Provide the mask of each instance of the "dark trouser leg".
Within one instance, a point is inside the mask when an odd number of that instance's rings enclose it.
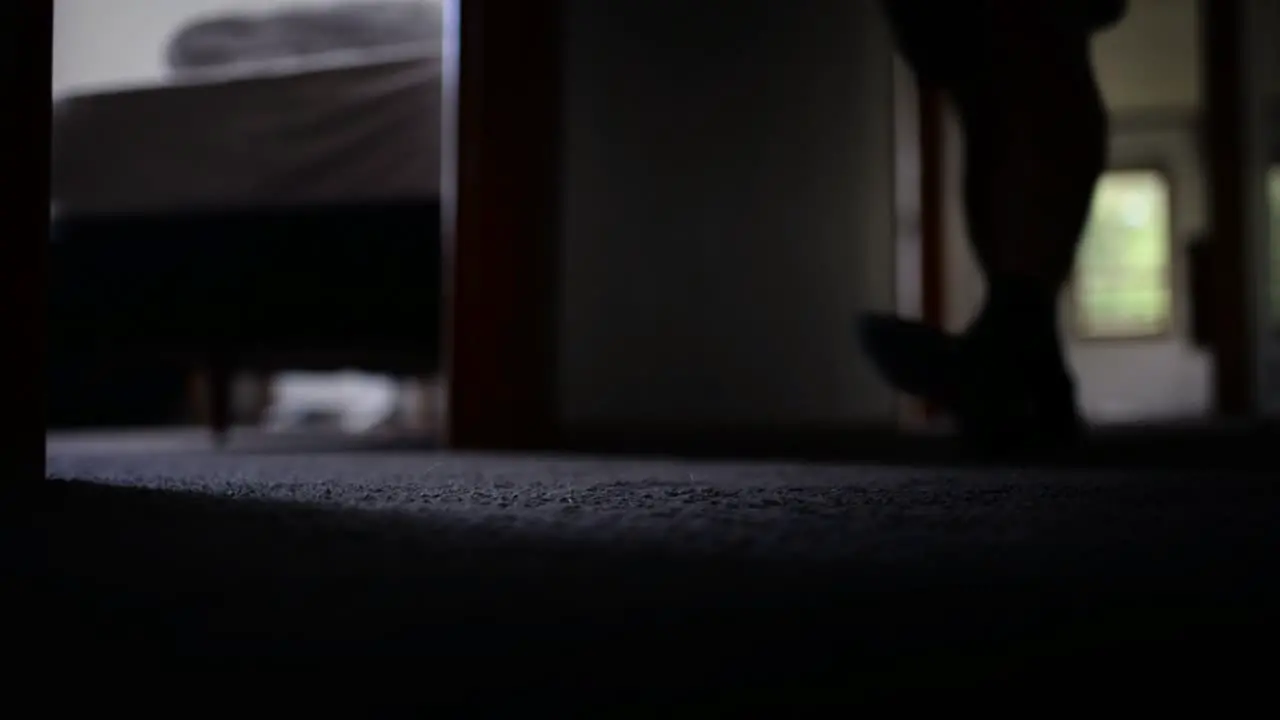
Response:
[[[966,204],[971,238],[979,262],[990,279],[1016,278],[1055,294],[1069,278],[1075,253],[1087,216],[1095,184],[1105,164],[1107,120],[1088,55],[1088,38],[1082,30],[1065,30],[1026,10],[990,20],[994,30],[976,51],[986,57],[963,80],[950,89],[966,132]]]
[[[1107,121],[1090,62],[1087,32],[1077,27],[1066,27],[1029,7],[1011,5],[988,19],[990,31],[979,70],[951,89],[966,132],[966,205],[971,241],[988,285],[987,301],[970,334],[992,354],[1012,366],[1003,372],[1021,372],[1041,404],[1054,405],[1058,414],[1074,412],[1074,397],[1059,339],[1057,299],[1070,276],[1095,185],[1105,163]]]
[[[1088,50],[1089,28],[1064,14],[1054,0],[1011,2],[991,0],[928,4],[917,0],[887,0],[886,7],[901,48],[924,82],[937,85],[951,97],[964,125],[966,144],[965,201],[973,250],[988,283],[988,298],[982,313],[953,353],[947,338],[909,323],[878,318],[865,327],[868,349],[888,378],[902,389],[943,402],[965,424],[999,432],[1035,426],[1028,413],[1047,426],[1076,426],[1074,395],[1065,367],[1057,331],[1057,296],[1068,279],[1097,178],[1105,160],[1106,118],[1093,75]],[[956,360],[944,371],[938,370],[938,359],[949,353]]]
[[[951,98],[964,126],[966,145],[966,205],[975,255],[990,278],[1012,276],[1052,288],[1060,287],[1068,278],[1097,177],[1105,161],[1107,120],[1089,56],[1089,40],[1094,28],[1080,12],[1079,0],[883,0],[900,49],[923,82],[936,86]]]

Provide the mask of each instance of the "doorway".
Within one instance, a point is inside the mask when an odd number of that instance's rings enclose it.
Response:
[[[1222,179],[1239,170],[1239,161],[1221,139],[1239,134],[1233,119],[1220,111],[1239,97],[1232,70],[1223,71],[1216,58],[1229,54],[1233,36],[1212,35],[1204,18],[1228,14],[1233,3],[1202,3],[1198,0],[1132,0],[1127,18],[1094,40],[1094,61],[1112,122],[1108,168],[1097,188],[1092,212],[1071,285],[1063,298],[1062,321],[1085,415],[1097,425],[1200,422],[1218,415],[1248,416],[1241,380],[1251,373],[1240,351],[1245,327],[1235,321],[1245,308],[1232,305],[1233,293],[1255,284],[1244,280],[1244,264],[1232,260],[1245,231]],[[982,299],[981,282],[969,254],[960,203],[962,150],[954,118],[947,117],[945,131],[943,272],[945,325],[956,331],[966,324]]]
[[[1247,75],[1245,119],[1248,129],[1244,135],[1248,140],[1245,187],[1249,216],[1253,221],[1250,248],[1250,265],[1255,271],[1253,277],[1257,290],[1253,295],[1254,334],[1256,351],[1256,400],[1260,413],[1271,422],[1280,419],[1280,50],[1271,42],[1280,28],[1280,7],[1264,0],[1246,2],[1243,24],[1246,29],[1243,53],[1253,71]]]
[[[60,0],[53,8],[51,238],[52,378],[48,422],[54,426],[181,429],[204,420],[230,440],[317,432],[431,442],[441,340],[441,274],[442,7],[440,0],[368,0],[334,3],[275,0],[188,0],[178,2]],[[189,433],[197,445],[207,445],[207,432]]]

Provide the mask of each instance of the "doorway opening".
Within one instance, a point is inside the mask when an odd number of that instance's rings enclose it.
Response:
[[[445,0],[347,0],[340,2],[269,0],[186,0],[182,2],[60,0],[54,5],[50,287],[51,369],[49,424],[53,430],[141,430],[209,442],[200,424],[233,441],[325,433],[339,437],[400,436],[429,445],[441,432],[443,182]]]

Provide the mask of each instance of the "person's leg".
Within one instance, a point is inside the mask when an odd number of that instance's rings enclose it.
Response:
[[[966,149],[965,201],[972,247],[989,286],[983,311],[959,343],[925,327],[879,318],[868,327],[868,348],[893,383],[945,405],[964,424],[983,433],[1023,434],[1033,430],[1072,431],[1077,427],[1072,386],[1063,361],[1057,330],[1057,296],[1069,276],[1095,184],[1105,159],[1106,118],[1093,75],[1087,45],[1093,25],[1065,11],[1073,6],[1053,0],[970,0],[949,5],[948,22],[926,27],[928,7],[912,0],[885,0],[900,46],[925,83],[935,83],[951,97],[963,123]]]
[[[1058,326],[1058,298],[1071,273],[1077,248],[1086,223],[1094,188],[1106,161],[1107,117],[1095,80],[1089,52],[1089,29],[1042,2],[1002,3],[988,3],[986,20],[992,29],[985,72],[952,90],[966,135],[966,204],[972,242],[987,281],[987,303],[969,332],[979,361],[999,376],[1011,377],[1010,387],[1036,418],[1011,417],[1017,423],[1034,420],[1069,428],[1076,426],[1074,392],[1063,355]]]
[[[984,71],[951,89],[966,136],[966,207],[977,256],[991,281],[1009,279],[1054,296],[1068,279],[1095,185],[1105,163],[1107,118],[1093,74],[1086,29],[1055,20],[1050,13],[1036,10],[1037,2],[999,3],[1000,11],[991,11],[988,21],[994,28],[985,44],[990,57]]]

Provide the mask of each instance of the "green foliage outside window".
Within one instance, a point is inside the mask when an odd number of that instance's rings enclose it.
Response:
[[[1125,171],[1107,172],[1097,186],[1086,231],[1078,254],[1074,281],[1075,299],[1075,325],[1079,335],[1094,339],[1144,337],[1162,334],[1170,329],[1173,302],[1171,283],[1171,194],[1168,180],[1158,171]]]

